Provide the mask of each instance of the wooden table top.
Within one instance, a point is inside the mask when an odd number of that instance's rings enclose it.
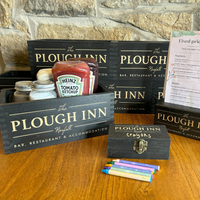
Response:
[[[107,156],[107,135],[42,148],[6,155],[4,153],[2,140],[0,140],[0,200],[50,200],[54,199],[59,200],[135,200],[163,200],[167,199],[174,200],[187,200],[200,199],[200,141],[172,134],[170,134],[171,139],[171,143],[169,160],[151,160],[125,159],[127,160],[152,164],[160,166],[160,170],[155,173],[151,183],[109,175],[102,173],[101,170],[108,161],[112,161]],[[115,114],[115,123],[134,124],[153,124],[154,119],[154,115],[136,114]]]

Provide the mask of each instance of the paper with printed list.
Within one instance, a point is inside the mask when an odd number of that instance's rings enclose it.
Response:
[[[173,31],[170,40],[170,44],[168,54],[168,60],[166,68],[165,82],[164,89],[164,94],[165,102],[186,106],[191,107],[200,108],[200,32],[196,31]]]

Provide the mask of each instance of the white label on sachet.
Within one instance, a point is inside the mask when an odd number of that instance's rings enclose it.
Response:
[[[58,93],[60,97],[64,97],[75,96],[82,95],[83,91],[83,82],[81,82],[81,77],[68,74],[70,75],[62,75],[57,77],[58,81],[56,83]]]

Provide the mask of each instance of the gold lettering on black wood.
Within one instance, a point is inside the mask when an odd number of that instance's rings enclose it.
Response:
[[[70,112],[66,113],[62,113],[55,115],[46,116],[36,117],[28,121],[27,119],[15,120],[10,121],[12,129],[12,132],[15,132],[19,130],[24,130],[37,129],[41,127],[42,126],[47,126],[49,127],[55,124],[61,125],[62,124],[68,123],[72,123],[77,121],[77,112]],[[105,117],[107,116],[107,107],[103,107],[105,108],[97,108],[89,110],[84,110],[80,111],[80,114],[82,114],[81,118],[82,122],[83,120],[87,120]]]
[[[66,61],[70,58],[79,58],[83,57],[90,58],[94,58],[96,59],[98,63],[107,63],[107,56],[105,53],[104,55],[98,54],[93,55],[91,54],[87,54],[83,55],[79,54],[56,54],[52,53],[48,54],[43,53],[43,54],[36,53],[35,56],[36,63],[41,62],[43,63],[48,62],[53,63],[59,61]]]
[[[130,65],[137,64],[135,65],[142,64],[144,65],[149,64],[155,65],[158,64],[166,64],[167,58],[167,56],[155,56],[157,55],[150,56],[142,55],[144,56],[136,55],[134,56],[130,55],[121,55],[121,59],[120,64],[126,64]]]
[[[184,118],[177,117],[172,115],[168,115],[160,113],[159,112],[157,117],[160,121],[161,120],[172,123],[172,122],[176,124],[180,124],[185,126],[194,127],[194,122],[195,121]]]

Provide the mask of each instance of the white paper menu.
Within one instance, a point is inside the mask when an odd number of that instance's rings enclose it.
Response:
[[[200,31],[173,31],[170,40],[170,44],[168,54],[168,60],[166,68],[165,82],[164,89],[164,94],[165,102],[191,107],[200,108]]]

